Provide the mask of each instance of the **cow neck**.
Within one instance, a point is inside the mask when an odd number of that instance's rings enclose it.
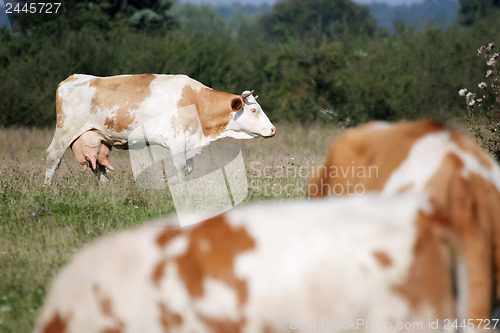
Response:
[[[231,100],[238,97],[238,96],[205,87],[201,88],[199,91],[195,91],[190,85],[183,87],[182,96],[178,104],[178,109],[192,105],[195,105],[199,118],[204,135],[208,138],[215,139],[223,133],[232,117]]]

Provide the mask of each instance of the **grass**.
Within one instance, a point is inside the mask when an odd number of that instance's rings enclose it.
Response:
[[[116,170],[110,174],[110,184],[99,185],[89,170],[85,174],[70,152],[67,152],[50,188],[42,187],[45,168],[45,150],[52,138],[53,129],[0,129],[0,223],[0,333],[20,333],[32,331],[36,317],[45,297],[51,279],[76,251],[97,237],[138,224],[147,220],[175,213],[171,195],[168,190],[145,190],[135,185],[127,151],[114,150],[109,157]],[[336,128],[317,125],[306,127],[296,124],[278,124],[276,137],[269,139],[259,139],[239,141],[231,140],[241,146],[246,168],[249,192],[242,204],[259,201],[292,199],[305,197],[307,180],[310,167],[321,162],[331,142],[340,132]]]

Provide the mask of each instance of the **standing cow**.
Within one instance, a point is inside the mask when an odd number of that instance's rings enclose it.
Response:
[[[95,172],[99,179],[105,172],[105,166],[99,159],[99,155],[106,157],[110,146],[125,150],[145,139],[137,136],[130,143],[130,136],[134,134],[134,130],[143,129],[149,144],[159,145],[169,149],[174,159],[174,165],[179,172],[184,169],[187,174],[194,155],[202,147],[219,138],[230,137],[238,139],[248,139],[260,136],[269,137],[275,135],[275,128],[263,111],[250,91],[246,91],[239,95],[234,95],[209,88],[199,82],[184,75],[159,75],[155,74],[125,75],[109,77],[97,77],[89,75],[74,74],[59,84],[56,94],[57,125],[52,142],[48,149],[47,166],[44,184],[49,185],[65,151],[85,133],[91,130],[99,135],[102,146],[90,153],[98,156]],[[78,144],[82,146],[89,145],[84,142]],[[74,151],[77,158],[81,152]],[[91,159],[86,158],[91,164]]]

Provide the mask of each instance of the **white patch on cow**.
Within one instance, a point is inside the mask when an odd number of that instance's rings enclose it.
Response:
[[[202,298],[195,299],[194,306],[195,310],[200,314],[211,319],[218,320],[236,321],[239,320],[238,307],[238,296],[235,290],[223,282],[206,276],[203,281],[203,289],[205,292]]]
[[[355,320],[359,317],[377,321],[409,318],[410,311],[405,300],[390,288],[404,283],[411,264],[416,233],[414,222],[418,209],[428,209],[429,205],[426,195],[412,195],[395,198],[390,202],[371,195],[360,197],[327,199],[310,202],[295,202],[283,205],[279,211],[271,205],[262,207],[258,210],[243,209],[227,212],[230,223],[234,225],[244,224],[247,231],[256,241],[256,249],[237,256],[235,263],[236,276],[248,282],[248,301],[244,309],[247,320],[247,331],[258,331],[265,322],[287,322],[291,319],[309,321],[325,318],[336,320]],[[383,252],[391,258],[391,265],[383,268],[374,256],[374,252]],[[252,216],[252,223],[244,223],[248,216]]]
[[[193,307],[191,297],[179,274],[177,265],[170,263],[166,265],[165,270],[166,274],[163,280],[161,290],[157,291],[157,299],[161,300],[171,311],[178,314],[182,317],[183,321],[182,325],[178,330],[182,332],[206,332],[206,329],[204,325],[199,319]]]
[[[177,265],[173,263],[168,263],[165,268],[165,275],[162,282],[161,293],[163,293],[169,297],[165,297],[166,305],[172,310],[179,313],[183,313],[189,309],[190,295],[179,274]]]
[[[446,131],[441,131],[424,136],[418,140],[412,147],[408,155],[399,168],[394,171],[386,183],[382,192],[384,194],[395,194],[403,187],[412,184],[413,186],[412,190],[417,191],[421,191],[439,168],[444,157],[449,153],[451,148],[450,133]]]
[[[174,238],[174,239],[170,241],[165,250],[165,254],[170,257],[171,256],[180,256],[186,253],[187,250],[189,245],[189,240],[187,236],[185,235],[181,235]]]
[[[464,162],[465,166],[463,173],[463,177],[468,178],[471,171],[472,172],[477,173],[485,179],[490,181],[494,185],[499,192],[500,190],[500,168],[497,167],[496,162],[492,158],[491,161],[496,166],[490,169],[486,167],[474,156],[459,149],[459,147],[455,145],[454,147],[454,151],[461,159]]]
[[[85,132],[93,128],[93,126],[89,124],[89,111],[92,100],[96,92],[96,87],[89,87],[89,81],[95,76],[75,74],[72,76],[77,79],[74,81],[62,83],[57,92],[62,102],[62,110],[66,115],[67,119],[64,124],[64,130],[69,133],[73,133],[72,142]],[[72,115],[69,120],[68,113]]]
[[[451,138],[450,132],[446,131],[439,131],[425,136],[418,140],[412,147],[409,152],[408,156],[403,162],[398,169],[393,172],[383,188],[382,193],[388,195],[396,194],[402,188],[408,185],[413,185],[410,191],[419,191],[423,190],[428,182],[438,170],[447,154],[452,153],[461,159],[465,166],[463,173],[464,178],[468,178],[470,172],[474,172],[480,175],[494,184],[496,188],[500,191],[500,168],[485,168],[477,158],[468,153],[461,150],[458,146]]]

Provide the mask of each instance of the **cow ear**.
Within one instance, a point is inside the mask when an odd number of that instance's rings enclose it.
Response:
[[[243,104],[243,100],[240,98],[233,98],[231,102],[231,109],[234,111],[238,111],[242,108]]]

